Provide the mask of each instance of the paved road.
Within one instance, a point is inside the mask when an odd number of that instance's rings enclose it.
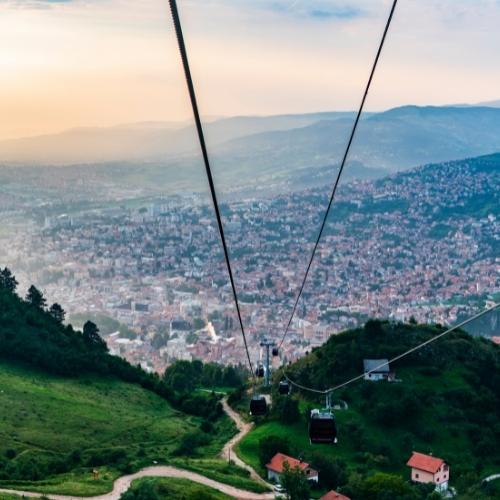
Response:
[[[213,488],[237,499],[246,500],[268,500],[274,498],[274,493],[259,494],[239,489],[210,479],[190,471],[170,466],[154,466],[143,469],[136,473],[118,478],[114,483],[112,492],[103,495],[92,497],[81,497],[49,494],[45,496],[53,500],[118,500],[123,493],[127,491],[134,480],[147,477],[180,478],[187,479],[205,486]],[[237,426],[239,433],[225,445],[221,455],[226,459],[231,452],[231,459],[238,465],[249,471],[252,478],[262,483],[267,484],[253,469],[242,461],[233,451],[234,446],[252,429],[253,425],[242,420],[239,414],[232,410],[224,397],[222,402],[224,410]],[[15,490],[8,490],[0,489],[0,493],[8,493],[20,495],[31,498],[39,498],[42,494]]]

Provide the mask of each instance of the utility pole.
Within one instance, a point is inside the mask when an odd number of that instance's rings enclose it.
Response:
[[[260,343],[260,346],[266,348],[266,364],[265,381],[265,385],[267,388],[270,384],[270,348],[276,347],[276,344],[272,341],[267,339],[263,339]]]

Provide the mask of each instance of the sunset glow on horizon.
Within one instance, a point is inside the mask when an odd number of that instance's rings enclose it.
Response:
[[[145,121],[182,121],[191,119],[190,110],[167,1],[151,0],[0,0],[0,110],[1,114],[0,139],[57,132],[71,127],[102,126]],[[189,50],[202,113],[206,116],[254,115],[354,109],[358,105],[390,5],[387,0],[275,0],[178,0]],[[500,69],[496,63],[500,40],[500,3],[495,0],[455,0],[410,2],[402,0],[399,5],[367,107],[376,110],[404,104],[472,103],[500,98]]]

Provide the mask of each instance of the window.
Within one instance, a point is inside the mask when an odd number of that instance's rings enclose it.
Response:
[[[419,474],[417,473],[415,473],[415,478],[419,478]]]
[[[439,481],[439,477],[436,478],[436,483],[440,482]]]

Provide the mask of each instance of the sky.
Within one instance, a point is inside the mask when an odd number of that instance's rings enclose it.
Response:
[[[57,132],[68,128],[84,126],[110,126],[115,124],[148,121],[188,121],[191,115],[167,0],[0,0],[0,139]],[[359,103],[391,3],[384,0],[178,0],[202,115],[207,117],[272,114],[355,109]],[[471,103],[500,99],[500,66],[497,59],[500,46],[500,0],[400,0],[367,104],[369,110],[379,110],[405,104]]]

